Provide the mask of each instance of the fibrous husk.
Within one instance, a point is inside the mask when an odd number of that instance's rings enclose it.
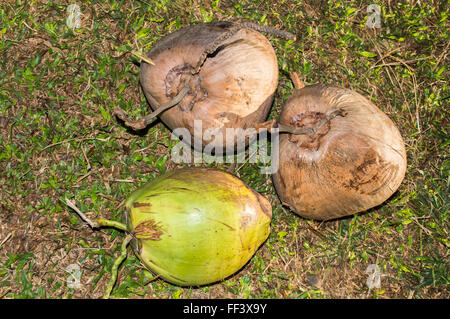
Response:
[[[235,151],[239,137],[235,133],[227,138],[231,142],[227,150],[226,128],[242,128],[253,127],[267,118],[278,83],[278,65],[274,50],[267,38],[257,31],[249,28],[241,28],[218,45],[216,50],[206,55],[204,62],[201,57],[212,43],[234,28],[236,24],[229,22],[213,22],[189,26],[174,32],[158,41],[147,55],[155,64],[141,63],[140,78],[144,93],[153,110],[173,99],[184,87],[187,76],[192,75],[187,85],[189,91],[179,104],[162,113],[159,118],[171,129],[186,128],[191,133],[192,140],[183,140],[200,151],[207,145],[219,155],[224,150]],[[201,121],[201,135],[195,144],[194,139],[194,120]],[[203,135],[208,128],[213,134]]]
[[[308,132],[308,134],[280,134],[279,170],[273,175],[273,181],[280,199],[296,213],[304,217],[320,220],[333,219],[368,210],[386,201],[397,189],[404,178],[406,167],[406,155],[404,143],[399,131],[389,117],[365,97],[351,90],[332,86],[318,84],[309,86],[294,92],[286,102],[279,117],[280,127],[284,125]]]

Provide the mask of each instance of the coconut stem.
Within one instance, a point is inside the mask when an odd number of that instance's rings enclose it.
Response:
[[[117,278],[118,269],[121,263],[126,259],[127,255],[127,246],[129,243],[133,238],[132,234],[128,234],[122,243],[121,247],[121,251],[119,256],[115,261],[112,268],[111,274],[112,276],[110,281],[103,296],[103,299],[108,299],[116,282]]]
[[[95,221],[96,223],[96,228],[105,227],[110,227],[118,229],[124,231],[128,231],[127,225],[124,224],[120,222],[106,219],[100,218],[99,218]]]
[[[324,125],[332,119],[337,116],[346,116],[347,112],[342,108],[331,111],[327,112],[326,117],[317,124],[316,126],[299,128],[288,125],[282,124],[273,119],[262,123],[256,124],[254,128],[258,131],[258,130],[262,129],[266,129],[270,132],[273,133],[276,128],[279,133],[288,133],[298,135],[305,135],[312,136]]]
[[[153,112],[146,116],[138,120],[134,121],[126,116],[124,110],[117,105],[114,110],[114,114],[125,123],[128,127],[130,127],[135,130],[140,130],[145,128],[151,121],[154,118],[163,112],[171,108],[181,102],[188,92],[190,91],[189,82],[192,76],[193,75],[188,75],[185,80],[183,89],[170,101],[160,106],[156,105],[157,109]]]
[[[279,123],[278,122],[274,128],[278,128],[280,133],[288,133],[298,135],[305,135],[312,136],[322,127],[332,119],[338,116],[346,116],[347,112],[343,108],[339,108],[326,113],[326,117],[320,121],[317,125],[311,127],[307,127],[299,128],[286,125]]]
[[[130,52],[132,53],[130,54],[132,54],[140,59],[145,62],[151,65],[155,65],[153,61],[142,53],[134,50]]]
[[[112,227],[120,230],[127,231],[128,231],[127,225],[117,221],[107,220],[108,219],[99,218],[94,221],[90,219],[76,207],[74,203],[69,200],[70,199],[65,198],[65,201],[67,205],[71,208],[79,215],[81,219],[87,223],[92,229],[94,229],[102,227]]]
[[[305,86],[303,82],[300,78],[297,72],[291,72],[290,75],[290,77],[295,89],[297,90],[301,89]]]
[[[76,207],[75,204],[66,198],[66,204],[71,208],[87,223],[93,228],[107,227],[111,227],[128,232],[127,225],[120,222],[100,218],[94,221],[91,220]],[[103,296],[104,299],[108,299],[116,282],[117,278],[118,269],[120,265],[127,256],[127,246],[133,238],[132,234],[128,233],[121,245],[121,251],[119,257],[115,261],[112,268],[111,272],[112,276],[110,281]]]
[[[200,70],[206,59],[208,55],[212,54],[222,45],[224,41],[231,37],[235,34],[240,30],[244,28],[252,29],[257,31],[271,34],[280,37],[286,38],[292,40],[296,41],[296,36],[286,31],[278,30],[274,28],[267,26],[262,26],[254,23],[248,22],[236,24],[227,31],[221,34],[205,49],[200,58],[196,66],[192,72],[192,74],[196,74],[200,72]]]
[[[269,26],[258,25],[258,24],[250,22],[244,22],[239,24],[240,28],[248,28],[253,29],[260,32],[271,34],[278,37],[285,38],[291,40],[296,41],[296,36],[293,34],[289,32],[283,30],[279,30]]]
[[[305,135],[312,136],[324,125],[332,119],[337,116],[345,117],[347,113],[344,109],[340,108],[327,112],[326,117],[317,124],[316,126],[299,128],[279,123],[274,119],[261,123],[255,125],[254,127],[256,132],[261,129],[266,129],[272,133],[277,129],[279,133],[288,133],[298,135]]]

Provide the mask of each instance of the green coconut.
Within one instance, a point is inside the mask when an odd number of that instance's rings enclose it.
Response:
[[[128,228],[134,236],[132,247],[143,263],[151,270],[170,282],[181,286],[202,285],[222,280],[239,270],[251,257],[268,236],[270,231],[271,211],[270,203],[262,196],[253,190],[237,177],[216,169],[180,169],[160,176],[131,194],[126,203]]]
[[[205,168],[191,168],[174,170],[154,179],[133,192],[126,201],[126,225],[101,219],[97,221],[100,226],[111,226],[125,230],[129,235],[123,246],[124,251],[129,240],[136,255],[148,269],[168,282],[181,286],[200,286],[220,281],[235,273],[246,264],[269,235],[272,210],[269,201],[238,178],[221,170]]]

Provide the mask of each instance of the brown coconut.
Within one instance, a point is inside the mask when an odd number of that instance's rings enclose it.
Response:
[[[368,210],[386,201],[398,188],[404,177],[407,163],[404,142],[397,128],[387,115],[362,95],[347,89],[320,84],[305,87],[294,92],[288,99],[282,109],[279,119],[280,132],[284,126],[296,129],[300,134],[280,134],[279,147],[279,169],[273,176],[274,185],[281,201],[299,215],[308,218],[319,220],[327,220],[341,217]]]
[[[240,134],[227,134],[226,128],[243,129],[256,126],[267,118],[278,82],[278,64],[274,49],[266,37],[259,32],[246,26],[256,26],[251,24],[237,24],[229,22],[214,22],[194,25],[178,30],[162,38],[146,55],[155,64],[141,63],[140,80],[145,95],[152,109],[156,110],[179,96],[184,88],[188,93],[174,106],[159,114],[162,121],[177,134],[177,128],[188,129],[192,140],[183,140],[201,151],[206,145],[217,154],[224,150],[228,139],[228,151],[235,151],[237,145],[248,144],[241,141],[247,137]],[[201,134],[197,134],[198,140],[194,142],[194,120],[201,120]]]

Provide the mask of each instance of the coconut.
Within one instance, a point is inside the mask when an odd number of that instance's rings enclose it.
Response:
[[[200,286],[220,281],[232,275],[245,265],[267,238],[270,232],[272,209],[269,201],[238,178],[222,170],[207,168],[187,168],[171,171],[156,178],[137,189],[126,200],[125,224],[101,218],[95,221],[91,221],[66,199],[67,204],[75,210],[87,222],[94,228],[103,227],[113,227],[124,231],[128,234],[122,244],[122,251],[112,270],[113,277],[104,295],[108,297],[115,283],[118,267],[126,257],[127,246],[130,242],[136,255],[148,269],[166,281],[181,286]]]
[[[266,37],[256,30],[267,32],[295,39],[294,35],[267,27],[260,26],[250,23],[212,22],[188,26],[172,33],[159,40],[145,56],[154,64],[141,63],[140,80],[145,95],[151,107],[166,125],[181,139],[201,152],[206,145],[215,155],[227,152],[241,151],[249,142],[249,137],[239,133],[239,129],[253,128],[266,119],[270,110],[278,83],[278,64],[274,49]],[[144,128],[154,115],[149,116],[139,121],[134,122],[127,118],[118,106],[115,113],[130,126],[136,128]],[[177,129],[185,129],[180,132],[189,132],[190,139],[180,133]]]
[[[126,202],[128,229],[133,236],[132,247],[143,264],[169,282],[182,286],[195,286],[208,284],[219,281],[233,274],[246,264],[270,233],[271,206],[267,199],[253,190],[238,178],[221,170],[196,168],[176,170],[159,177],[135,191]]]
[[[370,101],[360,94],[351,90],[327,85],[318,84],[309,86],[296,90],[288,99],[284,105],[278,120],[281,131],[289,129],[287,134],[280,134],[279,145],[279,169],[273,175],[274,186],[283,204],[287,205],[296,213],[304,217],[319,220],[327,220],[350,215],[367,210],[383,203],[397,190],[404,177],[407,163],[404,142],[398,129],[388,116]]]

